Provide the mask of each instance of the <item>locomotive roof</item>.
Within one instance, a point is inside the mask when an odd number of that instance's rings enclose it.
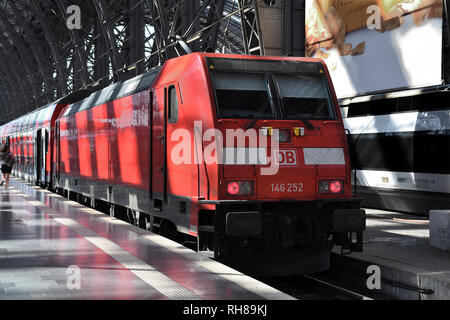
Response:
[[[9,134],[31,130],[50,119],[53,113],[49,113],[49,109],[55,110],[57,103],[70,104],[63,116],[67,116],[121,98],[131,95],[149,88],[152,84],[162,67],[158,67],[145,73],[125,81],[120,81],[105,88],[92,93],[82,90],[75,92],[37,109],[26,114],[21,117],[1,126],[0,129],[5,134]],[[192,53],[201,55],[207,58],[233,58],[233,62],[222,59],[214,59],[217,67],[224,66],[231,64],[238,64],[247,59],[268,60],[291,60],[315,62],[319,62],[319,59],[305,58],[280,57],[260,56],[248,56],[210,53]],[[312,66],[303,66],[301,67],[309,70]],[[249,64],[246,64],[246,68],[249,68]],[[293,66],[285,66],[290,68]]]
[[[162,67],[160,66],[140,75],[125,81],[120,81],[93,93],[84,99],[78,101],[69,106],[64,113],[63,117],[75,114],[75,113],[89,109],[99,105],[137,93],[150,87],[158,74]],[[214,61],[221,65],[227,65],[231,64],[238,65],[245,60],[254,60],[256,56],[249,56],[222,54],[210,53],[199,53],[197,52],[192,55],[201,55],[208,59],[209,58],[220,58]],[[319,63],[320,59],[304,58],[280,57],[258,56],[257,60],[275,60],[279,61],[288,60],[292,61],[293,60],[313,62]],[[302,64],[300,64],[296,67],[302,72],[318,72],[318,66]],[[287,65],[284,67],[290,70],[292,69],[292,65]],[[233,61],[227,61],[232,57]],[[248,61],[246,66],[248,69]]]

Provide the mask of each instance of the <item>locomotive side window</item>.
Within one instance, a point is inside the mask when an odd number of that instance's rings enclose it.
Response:
[[[283,109],[284,119],[290,119],[294,120],[303,119],[334,119],[335,117],[326,83],[325,78],[321,76],[299,75],[275,75],[275,80],[278,86]]]
[[[214,86],[216,93],[218,114],[220,118],[239,118],[243,119],[252,118],[259,112],[259,118],[266,119],[274,119],[275,117],[273,106],[269,94],[267,77],[263,74],[237,73],[223,72],[212,72]]]
[[[173,85],[169,87],[168,98],[169,98],[168,109],[168,122],[173,123],[177,122],[178,118],[178,99],[176,89],[177,88]]]

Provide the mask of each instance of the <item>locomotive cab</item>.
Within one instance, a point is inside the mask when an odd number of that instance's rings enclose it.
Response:
[[[360,209],[360,200],[351,194],[351,172],[345,132],[336,98],[327,69],[321,61],[316,59],[277,58],[283,60],[205,57],[211,85],[210,89],[217,133],[215,137],[216,147],[223,152],[217,158],[219,179],[216,193],[217,201],[199,199],[199,203],[211,203],[215,204],[214,219],[199,216],[200,239],[205,238],[200,231],[209,229],[201,224],[214,224],[215,233],[201,243],[214,249],[217,257],[234,255],[261,266],[267,267],[267,256],[273,261],[281,260],[272,270],[282,273],[313,272],[329,268],[329,253],[335,244],[340,245],[344,251],[362,251],[362,232],[365,228],[365,211]],[[291,268],[286,267],[286,251],[294,262]]]

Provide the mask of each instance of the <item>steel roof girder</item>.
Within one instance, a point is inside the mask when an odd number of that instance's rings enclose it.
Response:
[[[44,71],[44,64],[41,59],[41,55],[37,52],[39,47],[36,42],[34,37],[29,27],[29,24],[25,23],[25,17],[22,11],[18,9],[16,1],[11,1],[9,5],[18,19],[26,35],[26,38],[30,46],[34,57],[38,65],[39,70],[42,76],[42,80],[45,82],[47,87],[49,86],[48,80]]]
[[[113,76],[115,81],[118,81],[118,70],[122,67],[118,53],[117,45],[115,40],[115,36],[110,22],[106,4],[104,0],[92,0],[97,13],[98,18],[100,21],[101,28],[103,33],[103,38],[105,42],[107,49],[108,54],[113,68]]]
[[[43,13],[38,4],[36,0],[30,0],[33,8],[38,18],[50,49],[58,71],[59,75],[57,82],[58,82],[59,89],[65,96],[66,90],[66,86],[63,82],[63,80],[66,76],[66,71],[64,66],[61,60],[60,55],[55,45],[56,42],[51,33],[48,25],[46,20],[43,15]]]
[[[18,35],[14,27],[9,23],[8,19],[5,18],[4,14],[1,14],[2,18],[1,23],[5,28],[9,34],[9,38],[10,37],[17,48],[18,55],[22,63],[19,63],[17,66],[21,65],[25,72],[29,76],[25,77],[30,84],[31,89],[33,94],[33,98],[37,96],[37,94],[34,82],[32,79],[32,73],[31,73],[28,65],[29,63],[29,58],[25,56],[26,49],[23,44],[19,39]],[[0,33],[1,37],[6,38],[5,33]],[[2,48],[5,50],[7,47]]]
[[[81,78],[83,86],[86,86],[89,80],[89,77],[86,69],[87,59],[85,52],[82,48],[83,46],[77,32],[72,29],[67,28],[72,42],[74,46],[75,55],[81,67]],[[59,9],[61,16],[64,22],[66,17],[66,5],[64,0],[56,0],[57,5]],[[74,72],[75,74],[75,69]]]

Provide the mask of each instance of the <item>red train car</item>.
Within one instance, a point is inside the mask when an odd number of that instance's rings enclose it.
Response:
[[[55,122],[57,117],[60,113],[67,105],[85,96],[90,91],[79,91],[33,111],[11,122],[0,127],[0,136],[1,142],[9,145],[11,152],[16,156],[16,161],[12,173],[16,176],[33,183],[47,187],[52,187],[51,173],[52,169],[53,143]]]
[[[217,257],[229,257],[252,262],[254,268],[282,274],[319,271],[328,268],[331,247],[339,245],[346,250],[362,250],[362,233],[365,228],[365,213],[360,208],[360,202],[351,192],[350,164],[345,133],[337,101],[327,68],[320,59],[249,56],[194,53],[166,61],[163,66],[132,79],[114,84],[63,108],[54,123],[55,133],[51,138],[50,183],[60,192],[92,205],[108,205],[112,214],[169,237],[195,243],[198,250],[212,249]]]

